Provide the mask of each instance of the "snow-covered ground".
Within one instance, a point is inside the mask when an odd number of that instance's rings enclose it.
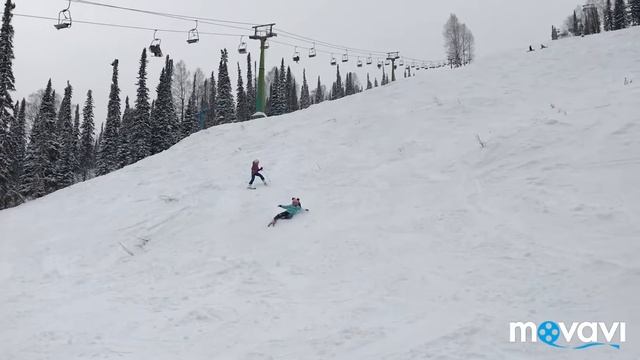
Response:
[[[109,175],[61,191],[0,214],[0,360],[73,359],[233,359],[244,360],[283,359],[637,359],[640,355],[640,186],[640,28],[601,35],[553,42],[546,51],[508,53],[482,60],[463,70],[421,72],[417,77],[285,116],[219,127],[196,134],[166,152]],[[509,321],[627,321],[627,341],[618,351],[603,347],[580,351],[554,349],[543,344],[509,344]],[[312,211],[268,229],[267,223],[293,195]],[[245,188],[252,159],[260,158],[272,185],[252,191]]]

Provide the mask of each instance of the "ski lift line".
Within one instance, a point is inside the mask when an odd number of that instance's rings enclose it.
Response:
[[[280,37],[286,38],[307,43],[313,42],[315,47],[307,47],[293,44],[280,42],[282,44],[303,49],[310,50],[313,48],[322,47],[329,49],[333,49],[335,51],[328,51],[316,50],[329,55],[330,53],[347,50],[351,53],[361,55],[368,57],[371,55],[378,56],[387,56],[388,52],[373,51],[369,51],[362,49],[353,48],[340,46],[309,38],[302,36],[291,36],[286,34],[292,34],[281,29],[277,29],[279,32]],[[403,59],[412,61],[423,62],[427,60],[402,56]]]
[[[157,28],[118,24],[89,21],[78,20],[74,19],[73,22],[75,23],[91,25],[119,28],[138,30],[150,31],[154,31],[156,30],[160,33],[177,33],[184,34],[185,30],[167,29]],[[58,18],[26,14],[16,13],[15,12],[14,16],[19,17],[37,19],[51,21],[57,21]],[[244,36],[241,34],[221,33],[209,32],[199,32],[200,35],[222,36],[226,36],[235,37]]]
[[[230,28],[241,30],[248,30],[247,27],[243,27],[232,25],[228,25],[224,23],[237,23],[241,25],[251,25],[253,24],[239,22],[205,18],[188,16],[152,11],[131,8],[127,8],[113,5],[97,3],[91,1],[79,0],[70,0],[70,1],[78,3],[90,5],[103,6],[109,8],[118,9],[146,14],[154,15],[179,20],[188,21],[190,22],[195,21],[199,21],[204,24],[215,26],[225,27]]]
[[[331,48],[341,50],[345,50],[345,49],[349,50],[353,52],[362,52],[367,54],[371,53],[382,54],[387,54],[387,52],[381,51],[375,51],[356,48],[334,44],[327,42],[322,41],[293,33],[279,28],[274,29],[283,37],[286,37],[301,41],[307,42],[311,42],[325,46]]]
[[[189,16],[185,15],[169,13],[165,12],[155,11],[119,6],[110,4],[106,4],[94,1],[84,0],[69,0],[72,2],[88,5],[97,6],[120,10],[127,11],[142,13],[159,16],[167,17],[176,19],[193,21],[195,20],[215,22],[240,25],[254,26],[259,24],[256,23],[237,21],[210,18]]]
[[[323,42],[316,42],[318,47],[323,47],[329,49],[333,49],[335,52],[340,51],[344,51],[345,49],[352,53],[357,54],[363,55],[374,54],[382,56],[384,54],[386,54],[386,52],[367,51],[355,48],[345,47],[331,44]],[[285,34],[279,33],[281,37],[290,39],[306,43],[312,42],[311,40],[307,40],[298,38],[291,36]]]
[[[269,40],[273,43],[295,48],[306,50],[310,50],[314,47],[308,47],[297,45],[279,40]],[[403,59],[417,62],[421,63],[426,62],[430,62],[439,63],[443,61],[428,61],[416,59],[405,57]],[[328,51],[324,50],[316,49],[316,52],[329,55],[335,55],[335,52]],[[348,54],[349,59],[357,59],[359,56]],[[369,58],[367,55],[367,59]],[[367,64],[370,65],[372,64]]]
[[[254,23],[219,19],[185,15],[156,11],[133,8],[101,3],[99,2],[87,0],[63,0],[81,4],[103,7],[120,10],[140,13],[187,21],[199,21],[204,24],[226,27],[241,30],[247,30],[246,28],[227,24],[254,26],[259,24]],[[374,54],[385,54],[388,52],[382,51],[375,51],[349,47],[333,44],[290,32],[279,28],[276,31],[280,32],[282,37],[287,37],[296,40],[306,42],[312,42],[331,49],[342,50],[348,50],[354,53],[363,55]],[[405,59],[422,62],[423,60],[414,58],[404,57]],[[223,34],[217,33],[208,33],[200,32],[203,34],[214,35]],[[298,47],[305,48],[300,46]]]
[[[235,21],[198,17],[176,14],[154,11],[132,8],[100,3],[94,1],[84,0],[70,0],[73,2],[90,5],[99,6],[115,9],[142,13],[188,21],[198,20],[206,24],[220,26],[232,27],[228,25],[218,24],[219,23],[246,25],[252,26],[257,25],[254,23]],[[356,53],[360,53],[365,55],[370,53],[383,54],[387,53],[383,51],[374,51],[348,47],[337,45],[322,41],[317,40],[280,29],[276,29],[280,32],[284,34],[283,36],[302,41],[313,41],[325,47],[342,50],[342,49],[346,49]],[[237,27],[234,26],[233,28],[244,30],[246,28]]]

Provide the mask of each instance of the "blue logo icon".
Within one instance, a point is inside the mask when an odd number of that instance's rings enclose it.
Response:
[[[558,348],[567,348],[579,350],[588,348],[596,346],[609,346],[616,349],[620,349],[620,345],[612,343],[591,342],[575,347],[558,345],[556,342],[560,339],[560,326],[556,322],[550,321],[546,321],[538,326],[537,334],[538,332],[538,337],[541,341],[550,346]]]

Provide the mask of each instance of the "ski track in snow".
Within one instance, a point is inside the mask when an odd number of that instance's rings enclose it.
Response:
[[[634,329],[638,323],[640,179],[640,48],[636,46],[640,28],[554,42],[544,51],[501,54],[460,70],[421,72],[417,77],[289,115],[213,128],[193,135],[170,150],[109,175],[80,184],[0,214],[0,360],[65,359],[389,359],[638,359],[640,351]],[[627,321],[628,341],[618,353],[602,348],[579,352],[559,351],[540,344],[508,344],[509,321]],[[299,196],[310,211],[267,230],[268,221],[291,196]],[[246,189],[252,159],[260,158],[271,186]],[[625,76],[635,82],[624,86]]]

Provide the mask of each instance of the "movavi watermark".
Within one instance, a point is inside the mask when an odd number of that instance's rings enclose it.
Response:
[[[546,321],[538,325],[532,322],[511,322],[509,328],[510,333],[509,337],[510,343],[535,343],[539,341],[554,348],[558,348],[579,350],[601,346],[609,347],[615,349],[620,349],[622,343],[626,342],[626,322],[614,322],[610,323],[600,322],[574,322],[570,323],[549,321]]]

